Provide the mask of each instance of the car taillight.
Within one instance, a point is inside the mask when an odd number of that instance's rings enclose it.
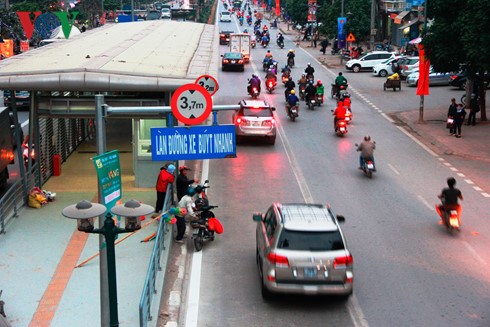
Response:
[[[353,261],[353,259],[352,255],[347,255],[349,256],[344,256],[335,258],[333,263],[334,269],[344,269],[348,266],[352,265]]]
[[[272,127],[275,123],[274,119],[269,119],[271,120],[264,120],[262,123],[263,126],[270,126]]]
[[[222,63],[228,64],[229,62],[230,61],[226,59],[222,61],[224,62]]]
[[[238,63],[241,64],[243,63],[243,60],[239,60]]]
[[[220,37],[224,38],[226,35],[224,34],[220,34]]]
[[[236,124],[241,124],[242,123],[242,119],[241,118],[237,118],[236,120]]]
[[[404,66],[403,69],[404,70],[408,70],[408,66]]]
[[[286,256],[278,255],[276,253],[270,252],[267,258],[269,262],[276,265],[276,266],[287,267],[289,266],[288,258]]]

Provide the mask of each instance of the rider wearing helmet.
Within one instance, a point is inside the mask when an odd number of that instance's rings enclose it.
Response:
[[[342,101],[338,101],[337,106],[334,112],[333,111],[334,119],[334,130],[338,129],[336,125],[338,120],[345,120],[346,113],[346,109],[343,105],[343,103]]]
[[[322,96],[324,95],[324,87],[321,81],[322,80],[317,80],[316,89],[316,94]]]
[[[374,156],[375,142],[371,141],[371,137],[368,135],[366,135],[363,140],[359,145],[356,150],[361,152],[359,159],[359,163],[360,165],[359,170],[360,168],[361,170],[364,165],[365,160],[371,160],[373,163],[374,168],[373,171],[376,171],[375,161],[374,160]]]
[[[313,79],[313,75],[315,71],[313,67],[312,67],[310,63],[308,63],[306,68],[305,71],[306,74],[308,79]]]
[[[285,96],[287,102],[287,100],[289,95],[292,89],[293,90],[294,90],[296,85],[295,84],[291,77],[289,77],[287,82],[285,84],[286,89],[285,92]]]
[[[295,91],[294,88],[290,90],[289,94],[286,98],[287,103],[285,108],[286,110],[286,114],[289,115],[289,111],[291,107],[296,106],[299,101],[299,98],[295,95]],[[299,114],[299,106],[297,106],[297,110]]]
[[[456,210],[458,213],[459,226],[460,225],[461,207],[462,206],[458,203],[458,199],[463,200],[463,197],[461,191],[455,187],[456,181],[454,178],[451,177],[447,179],[448,188],[444,188],[441,193],[441,194],[437,196],[441,199],[442,203],[441,205],[436,206],[436,210],[443,220],[443,215],[442,210]]]
[[[305,90],[306,96],[306,100],[307,102],[314,98],[316,93],[316,89],[313,83],[313,81],[309,81]]]
[[[249,81],[249,85],[248,83],[247,90],[249,94],[250,94],[253,87],[256,87],[260,93],[261,89],[261,82],[258,76],[254,74],[252,74],[252,78]]]
[[[294,66],[294,62],[295,54],[293,49],[290,49],[287,55],[287,64],[290,66]]]
[[[274,84],[276,84],[277,80],[277,76],[273,73],[272,69],[268,69],[266,74],[265,77],[265,81],[267,84],[267,81],[272,79],[274,80]]]
[[[308,81],[305,74],[302,74],[301,78],[298,81],[298,85],[300,92],[302,88],[306,89],[306,84],[307,86]]]

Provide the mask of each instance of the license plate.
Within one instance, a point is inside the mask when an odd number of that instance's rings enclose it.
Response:
[[[372,163],[368,163],[367,166],[368,169],[374,169],[374,165]]]
[[[291,109],[291,112],[294,114],[298,113],[297,112],[297,110],[295,109]]]
[[[231,60],[232,65],[233,64],[237,62],[235,60]]]
[[[252,126],[260,126],[260,123],[258,122],[253,122]]]
[[[304,274],[305,278],[313,278],[317,276],[317,269],[315,268],[304,268]]]
[[[458,228],[459,226],[459,222],[457,218],[458,217],[451,217],[450,220],[450,225],[455,228]]]

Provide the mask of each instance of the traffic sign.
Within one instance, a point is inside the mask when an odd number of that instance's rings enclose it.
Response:
[[[217,80],[212,76],[206,74],[201,76],[196,79],[195,84],[197,84],[205,88],[210,94],[212,96],[218,91],[219,87]]]
[[[346,41],[349,42],[355,42],[356,40],[356,39],[353,34],[354,33],[349,33],[349,35],[347,37]]]
[[[177,119],[184,124],[193,125],[198,124],[207,119],[212,110],[212,98],[208,91],[203,87],[197,84],[185,84],[177,89],[172,96],[170,105],[171,105],[172,112]]]

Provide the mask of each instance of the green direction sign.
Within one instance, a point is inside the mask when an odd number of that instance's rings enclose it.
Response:
[[[119,155],[118,150],[114,150],[94,157],[92,159],[97,173],[99,186],[102,193],[103,203],[109,211],[122,196],[122,190],[121,175]]]

